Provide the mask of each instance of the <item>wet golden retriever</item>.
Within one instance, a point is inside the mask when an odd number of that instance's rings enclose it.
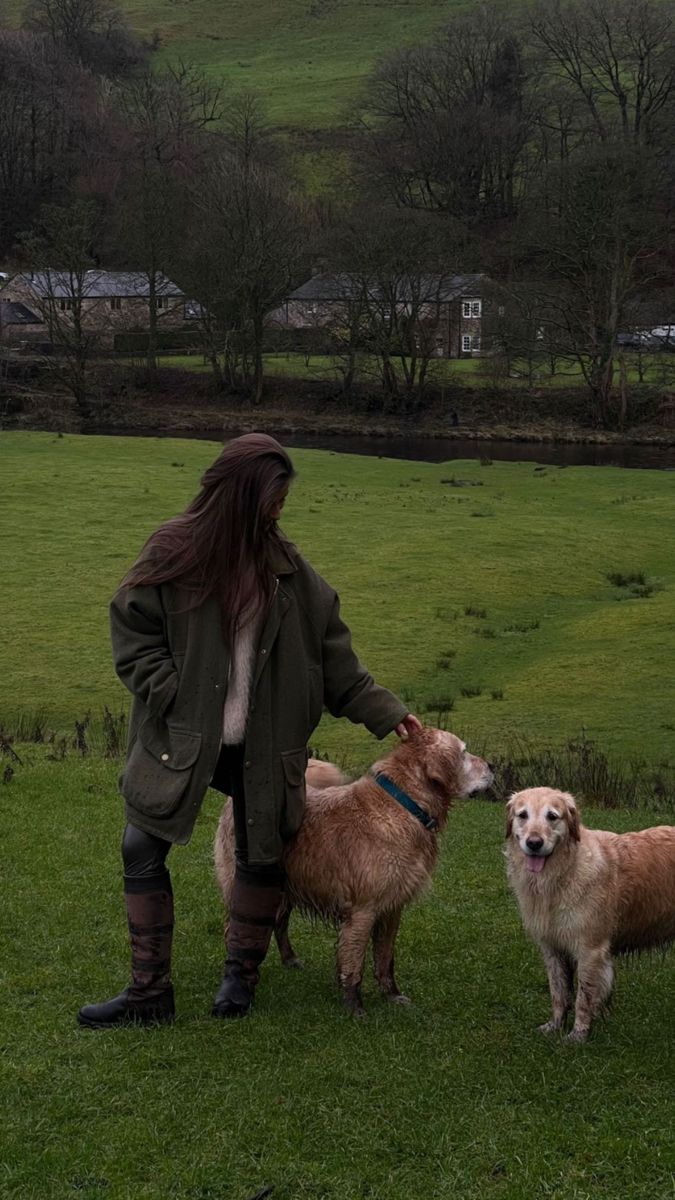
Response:
[[[587,829],[581,823],[573,795],[543,786],[513,794],[507,806],[507,868],[509,880],[517,898],[524,927],[542,951],[548,975],[552,1004],[552,1019],[540,1027],[544,1033],[563,1029],[572,1004],[575,969],[577,984],[574,1026],[566,1040],[580,1043],[587,1039],[593,1019],[609,999],[613,984],[612,956],[663,945],[675,939],[675,827],[663,826],[623,834]]]
[[[333,765],[313,762],[307,770],[307,804],[302,826],[286,848],[284,858],[287,881],[286,899],[279,913],[275,932],[282,959],[288,966],[299,965],[288,936],[288,919],[293,906],[339,925],[337,963],[339,984],[348,1011],[362,1016],[361,986],[367,945],[372,936],[376,980],[383,995],[393,1001],[406,1004],[394,977],[394,946],[403,910],[428,884],[438,858],[438,832],[444,828],[452,800],[487,788],[493,780],[489,763],[468,753],[465,744],[452,733],[427,728],[402,742],[358,780],[344,783]],[[227,907],[234,874],[234,841],[231,805],[226,803],[217,831],[214,850],[217,876]],[[436,826],[431,830],[397,801],[375,779],[381,772],[412,800]]]

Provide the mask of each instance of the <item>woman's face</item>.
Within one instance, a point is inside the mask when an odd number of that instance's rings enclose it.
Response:
[[[289,491],[289,485],[286,485],[275,501],[273,503],[269,513],[269,518],[271,521],[275,521],[279,520]]]

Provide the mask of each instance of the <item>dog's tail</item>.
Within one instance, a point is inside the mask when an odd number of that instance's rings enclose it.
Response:
[[[306,785],[319,790],[331,787],[340,786],[348,782],[348,778],[335,764],[310,757],[306,771]]]

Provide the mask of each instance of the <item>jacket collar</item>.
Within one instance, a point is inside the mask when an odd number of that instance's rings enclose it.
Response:
[[[279,541],[273,542],[270,554],[269,561],[272,572],[278,576],[293,574],[297,571],[297,564],[295,560],[298,552],[294,544],[285,538],[282,533]]]

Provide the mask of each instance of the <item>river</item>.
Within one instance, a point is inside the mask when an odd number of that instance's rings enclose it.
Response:
[[[537,443],[500,440],[482,440],[446,438],[400,437],[287,433],[266,429],[290,449],[297,448],[319,449],[342,453],[436,463],[457,459],[487,458],[499,461],[525,462],[561,466],[616,466],[628,468],[675,470],[675,446],[636,444]],[[229,430],[226,436],[220,428],[208,431],[167,431],[155,429],[110,429],[100,428],[89,431],[93,433],[120,436],[170,437],[206,440],[221,442],[236,434]]]

